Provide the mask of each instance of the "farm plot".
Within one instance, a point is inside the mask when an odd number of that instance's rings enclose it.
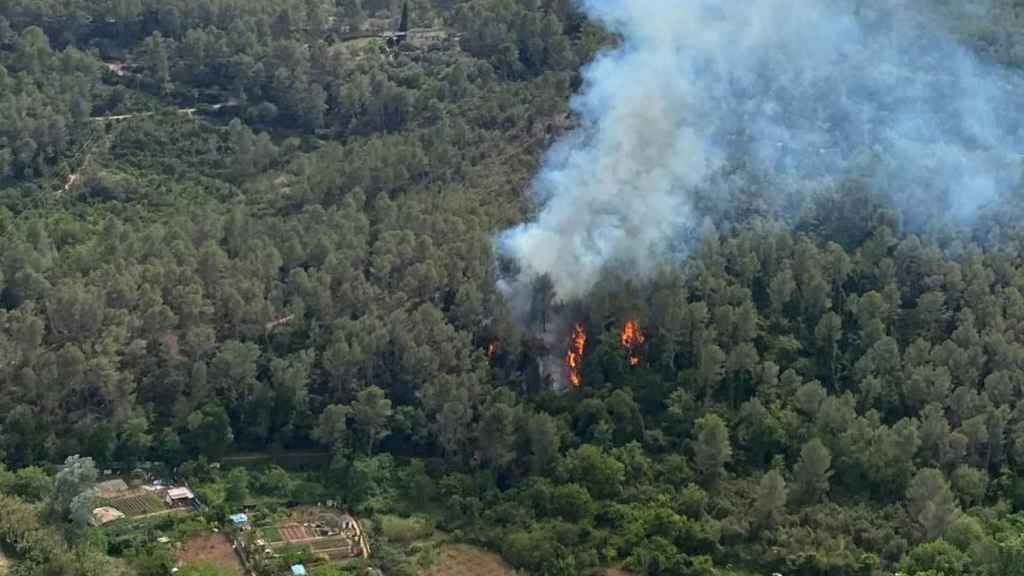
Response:
[[[444,547],[439,560],[432,566],[422,572],[422,576],[514,576],[518,573],[499,556],[471,545],[457,544]]]
[[[316,540],[310,543],[312,548],[316,551],[320,551],[341,548],[351,548],[352,541],[346,537],[337,537],[335,538],[325,538]]]
[[[351,558],[361,553],[358,541],[347,535],[326,536],[320,536],[315,533],[315,529],[296,524],[287,524],[279,526],[261,529],[264,536],[274,548],[290,543],[300,543],[309,546],[314,552],[325,555],[332,560],[341,560]]]
[[[330,562],[340,562],[348,560],[358,556],[359,552],[351,548],[338,548],[325,551],[321,551],[318,553],[325,555]]]
[[[340,561],[369,554],[359,527],[353,518],[336,510],[316,507],[299,507],[291,510],[286,522],[273,526],[261,528],[261,533],[273,550],[280,551],[286,544],[300,544],[310,546],[316,554],[333,561]]]
[[[315,535],[310,533],[304,526],[297,524],[286,524],[278,527],[279,532],[284,539],[289,542],[303,541],[315,537]]]
[[[361,551],[358,542],[345,537],[336,537],[313,540],[309,543],[315,554],[324,556],[332,562],[350,559],[361,555]]]
[[[143,492],[118,497],[108,500],[109,505],[119,510],[130,518],[163,511],[167,509],[167,507],[162,499],[153,493]]]
[[[228,574],[240,576],[244,576],[244,570],[230,540],[224,534],[218,533],[206,532],[194,536],[185,541],[178,553],[177,558],[179,564],[183,566],[200,566],[206,564],[213,564],[220,568]]]

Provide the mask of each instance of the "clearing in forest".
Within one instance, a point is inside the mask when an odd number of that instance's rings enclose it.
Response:
[[[441,551],[440,558],[431,566],[422,572],[422,576],[513,576],[518,573],[498,555],[470,545],[463,544],[447,545]]]
[[[0,576],[6,575],[9,569],[12,564],[6,557],[2,551],[0,551]]]
[[[244,569],[228,537],[221,533],[204,532],[191,537],[185,541],[178,553],[177,558],[179,565],[186,566],[195,566],[207,563],[213,564],[221,568],[231,575],[244,576]]]

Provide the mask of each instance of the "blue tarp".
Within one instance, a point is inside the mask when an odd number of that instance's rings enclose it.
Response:
[[[248,519],[247,515],[242,513],[237,513],[239,514],[234,514],[229,516],[230,520],[236,525],[241,525],[247,523]]]
[[[291,569],[293,576],[305,576],[307,573],[304,565],[299,564],[291,566]]]

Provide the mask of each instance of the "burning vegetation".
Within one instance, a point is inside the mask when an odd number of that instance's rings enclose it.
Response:
[[[640,363],[640,358],[638,354],[638,350],[645,341],[645,337],[638,324],[635,320],[628,320],[625,324],[621,333],[621,341],[628,354],[628,365],[635,366]]]
[[[487,348],[487,355],[490,360],[494,360],[499,352],[499,347],[497,341],[492,341]]]
[[[583,324],[576,324],[574,328],[566,358],[566,363],[568,370],[568,378],[570,385],[574,388],[581,386],[581,381],[580,370],[582,362],[582,358],[585,348],[587,337]]]

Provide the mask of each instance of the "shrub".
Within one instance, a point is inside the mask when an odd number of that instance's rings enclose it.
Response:
[[[377,519],[380,536],[390,541],[403,544],[408,544],[418,540],[428,538],[433,535],[433,527],[430,522],[422,518],[403,518],[395,516],[382,516]]]

